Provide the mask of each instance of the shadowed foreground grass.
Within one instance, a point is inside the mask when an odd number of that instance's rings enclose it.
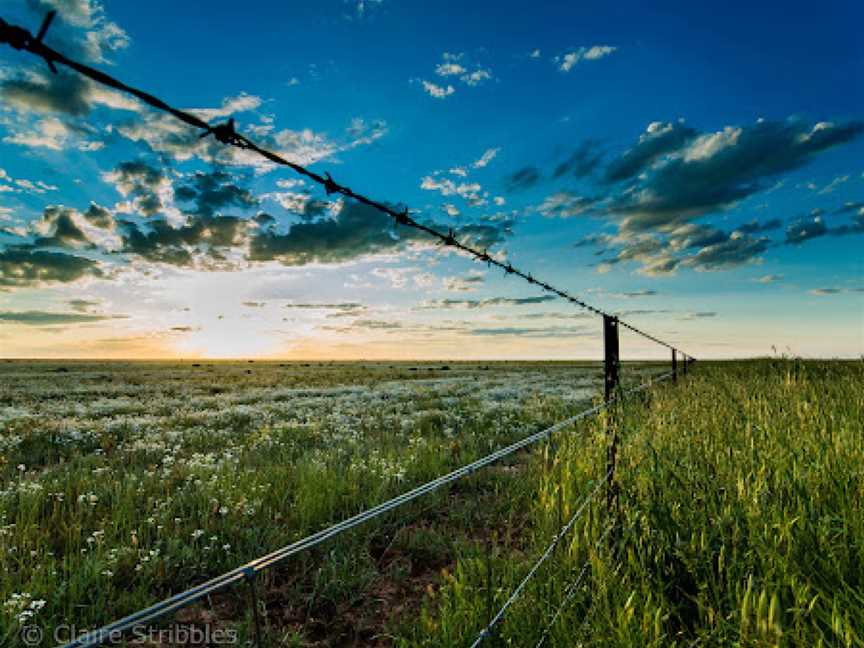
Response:
[[[620,460],[622,538],[614,550],[598,539],[608,518],[600,502],[577,526],[568,543],[544,567],[486,645],[534,646],[564,597],[564,591],[587,561],[589,569],[547,637],[546,646],[863,646],[864,638],[864,363],[781,360],[700,364],[680,385],[658,388],[641,404],[631,400],[623,409]],[[522,578],[554,533],[560,517],[557,491],[564,486],[564,520],[602,468],[600,420],[580,440],[575,434],[557,452],[548,471],[536,460],[541,487],[532,504],[533,539],[523,554],[493,550],[491,562],[480,556],[459,562],[442,587],[426,600],[421,622],[405,630],[400,646],[467,646]],[[487,587],[491,570],[493,606]]]

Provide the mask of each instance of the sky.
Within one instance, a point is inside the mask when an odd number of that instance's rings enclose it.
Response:
[[[36,31],[47,9],[59,10],[46,43],[215,124],[234,118],[239,131],[263,146],[374,199],[409,208],[414,219],[445,231],[679,347],[697,359],[762,356],[860,357],[864,352],[864,54],[859,32],[864,6],[859,2],[602,3],[485,1],[424,3],[395,0],[319,0],[315,2],[197,3],[76,0],[0,0],[0,18]],[[63,69],[56,75],[32,55],[0,45],[0,358],[556,359],[601,357],[601,323],[596,316],[446,248],[364,206],[331,196],[296,173],[217,142],[166,115]],[[666,358],[669,350],[622,331],[622,358]]]

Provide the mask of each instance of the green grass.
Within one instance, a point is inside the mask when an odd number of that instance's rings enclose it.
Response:
[[[61,363],[0,363],[0,637],[14,645],[20,624],[36,624],[49,635],[61,622],[92,629],[353,514],[586,407],[600,392],[598,367],[589,363],[322,363]],[[686,380],[628,400],[616,415],[622,433],[617,475],[620,486],[620,538],[614,543],[597,541],[612,519],[599,496],[505,618],[487,645],[535,645],[582,565],[589,564],[583,582],[549,633],[548,646],[860,646],[864,624],[864,363],[781,360],[697,364]],[[467,646],[530,568],[557,530],[604,473],[606,419],[602,417],[574,426],[560,436],[299,556],[264,574],[259,584],[265,635],[272,646]],[[233,587],[177,614],[175,621],[235,630],[242,641],[252,636],[246,587]],[[633,366],[624,372],[630,385],[655,366]],[[21,618],[34,601],[46,601],[29,618]]]
[[[534,645],[562,599],[564,589],[587,559],[590,566],[585,582],[552,629],[547,646],[864,646],[864,366],[861,362],[774,361],[700,364],[685,382],[653,391],[645,404],[628,401],[621,414],[622,444],[617,473],[621,488],[621,540],[616,546],[594,545],[609,516],[600,505],[578,526],[565,550],[560,552],[506,617],[492,645]],[[602,464],[600,428],[583,431],[591,440],[563,444],[550,471],[537,461],[541,488],[532,512],[534,540],[526,554],[493,559],[495,607],[502,603],[548,541],[558,524],[556,490],[564,487],[565,516]],[[424,609],[422,624],[408,628],[400,645],[461,646],[468,645],[488,618],[488,577],[480,555],[460,563]]]
[[[59,624],[72,623],[80,630],[102,625],[278,548],[470,461],[583,407],[597,390],[598,365],[587,363],[417,363],[157,363],[5,362],[0,365],[0,625],[0,639],[23,625],[40,625],[48,638]],[[443,493],[287,564],[265,578],[265,595],[294,614],[287,628],[303,637],[318,633],[337,643],[347,636],[362,637],[352,623],[320,625],[317,620],[337,609],[369,617],[370,632],[379,632],[385,621],[379,610],[353,610],[384,579],[398,581],[407,559],[418,574],[449,560],[433,554],[445,547],[441,538],[414,536],[399,527],[433,505],[432,515],[448,508],[463,525],[447,541],[446,550],[482,525],[471,497],[452,507]],[[220,621],[246,629],[243,588],[216,598]],[[468,481],[478,495],[495,486],[497,477],[491,472]],[[368,555],[375,542],[400,548],[398,560],[384,551],[377,561]]]

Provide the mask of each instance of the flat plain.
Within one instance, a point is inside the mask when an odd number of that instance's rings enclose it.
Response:
[[[13,646],[22,626],[39,626],[47,646],[116,619],[348,517],[588,407],[600,397],[603,377],[598,363],[548,363],[6,362],[0,364],[0,632]],[[668,645],[860,645],[864,621],[862,501],[864,494],[862,363],[775,361],[697,364],[687,378],[626,399],[614,412],[621,431],[619,512],[611,515],[597,496],[488,641],[533,646],[546,632],[549,645],[663,646]],[[268,644],[290,646],[460,646],[469,645],[604,473],[606,416],[573,425],[552,439],[278,565],[260,578],[260,611]],[[234,631],[239,642],[251,639],[253,626],[245,586],[233,586],[163,621]],[[665,365],[625,365],[625,387],[667,370]]]

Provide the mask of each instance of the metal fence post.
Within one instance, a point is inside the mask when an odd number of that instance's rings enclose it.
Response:
[[[671,352],[672,356],[672,381],[673,383],[677,382],[677,377],[678,377],[677,373],[678,369],[677,356],[677,350],[673,348]]]
[[[682,359],[682,372],[684,376],[686,376],[688,372],[689,360],[689,356],[686,356],[688,355],[682,353],[683,358]]]
[[[619,340],[618,333],[618,318],[604,314],[603,319],[604,347],[604,394],[607,405],[607,451],[606,474],[608,479],[607,488],[607,510],[610,514],[617,503],[617,485],[615,481],[615,471],[617,455],[618,435],[617,427],[612,408],[608,406],[619,384],[620,372]]]

